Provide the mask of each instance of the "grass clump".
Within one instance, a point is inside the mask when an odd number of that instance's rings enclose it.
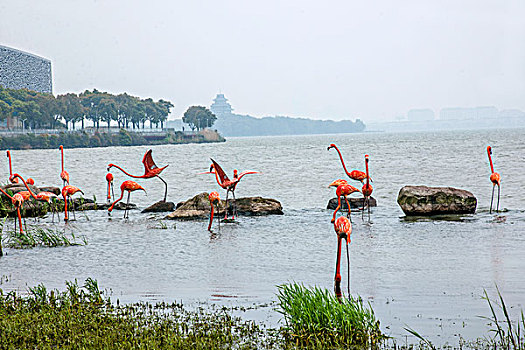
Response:
[[[19,249],[33,248],[39,246],[47,247],[70,246],[83,245],[87,244],[86,236],[82,236],[80,241],[78,241],[76,236],[72,233],[68,236],[65,231],[54,230],[35,226],[30,226],[25,229],[23,233],[17,230],[6,231],[7,234],[5,238],[6,243],[4,245],[5,247]]]
[[[0,288],[0,348],[19,349],[111,349],[115,348],[132,349],[138,348],[151,349],[256,349],[272,347],[272,342],[263,336],[264,332],[256,323],[232,316],[226,307],[210,311],[200,308],[190,311],[186,310],[181,303],[160,303],[156,304],[142,303],[120,306],[118,302],[114,305],[99,289],[97,282],[88,278],[81,288],[77,282],[67,282],[65,291],[61,292],[57,290],[48,291],[42,284],[30,289],[27,296],[21,296],[13,292],[4,294]]]
[[[304,345],[318,347],[332,346],[339,347],[365,347],[377,345],[386,337],[380,332],[380,323],[376,318],[370,305],[364,306],[361,298],[352,298],[339,302],[335,296],[327,290],[316,287],[307,289],[303,284],[292,283],[278,286],[278,292],[279,312],[284,315],[286,325],[283,329],[288,340],[300,346]]]

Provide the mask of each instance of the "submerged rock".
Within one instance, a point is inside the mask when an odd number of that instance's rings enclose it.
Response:
[[[210,209],[211,209],[208,197],[208,193],[201,193],[185,202],[178,203],[175,211],[165,217],[167,219],[191,220],[208,218],[210,214]],[[236,201],[238,214],[247,216],[254,215],[283,215],[282,206],[278,200],[259,197],[246,197],[244,198],[238,198]],[[221,200],[219,206],[219,210],[217,215],[225,215],[226,205],[225,201]],[[231,214],[233,200],[228,200],[229,204],[228,213]]]
[[[174,210],[176,205],[172,202],[160,201],[155,203],[141,211],[141,213],[156,212],[170,212]]]
[[[354,198],[348,197],[348,200],[352,209],[359,209],[363,208],[364,197]],[[327,205],[327,209],[334,210],[335,210],[338,204],[338,200],[337,198],[333,198],[331,199],[330,199]],[[375,198],[371,197],[370,196],[369,203],[370,207],[375,207],[377,206],[377,202]],[[346,210],[348,210],[346,202],[342,198],[341,200],[341,209]]]
[[[428,215],[451,214],[466,214],[475,212],[477,204],[477,200],[471,192],[465,190],[448,187],[407,186],[403,186],[398,195],[397,201],[403,211],[407,216],[412,215]]]

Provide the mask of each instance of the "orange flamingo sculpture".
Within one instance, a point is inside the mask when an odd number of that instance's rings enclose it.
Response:
[[[489,159],[491,170],[490,181],[491,181],[493,185],[493,189],[491,199],[491,203],[489,213],[491,213],[493,205],[494,194],[494,190],[496,185],[498,186],[498,194],[497,207],[496,212],[499,212],[500,189],[500,185],[501,179],[500,174],[495,172],[494,169],[491,156],[492,155],[492,151],[491,146],[487,146],[488,159]]]
[[[65,171],[64,166],[64,157],[63,146],[61,145],[60,144],[59,148],[61,152],[61,166],[62,170],[60,176],[63,181],[63,186],[67,185],[65,184],[69,185],[69,175],[67,171]]]
[[[211,228],[214,215],[214,206],[217,206],[217,211],[219,211],[220,198],[218,192],[213,191],[209,194],[209,198],[211,209],[210,222],[209,220],[208,231],[212,232],[211,231]],[[218,221],[218,225],[220,231],[220,217],[221,216],[217,215]]]
[[[348,177],[353,180],[358,181],[362,183],[366,179],[366,175],[364,172],[357,170],[353,170],[349,173],[346,167],[341,153],[337,146],[334,144],[330,144],[330,146],[326,149],[330,150],[331,148],[335,148],[339,156],[344,170]]]
[[[369,182],[370,181],[369,174],[368,166],[369,160],[369,156],[365,155],[366,177],[366,182],[363,186],[362,188],[362,192],[364,197],[362,213],[362,218],[364,215],[365,204],[366,204],[368,211],[368,217],[370,222],[370,197],[373,191],[373,189]]]
[[[112,198],[112,196],[114,201],[114,190],[113,181],[114,179],[113,174],[109,173],[106,176],[106,181],[108,182],[108,186],[107,199],[108,203],[111,203]]]
[[[336,269],[334,283],[334,288],[337,299],[341,301],[342,297],[341,284],[340,264],[341,258],[341,240],[345,238],[347,245],[348,283],[348,294],[350,298],[350,271],[349,258],[348,245],[350,242],[350,238],[352,231],[352,225],[348,218],[341,216],[335,221],[334,225],[334,229],[337,235],[338,239],[338,243],[336,263]]]
[[[129,180],[127,180],[122,183],[120,187],[121,191],[121,196],[115,201],[114,201],[108,209],[108,213],[111,213],[116,203],[122,200],[124,195],[124,191],[128,191],[128,194],[126,206],[124,213],[124,218],[129,218],[128,208],[130,199],[130,193],[137,190],[143,190],[146,194],[146,190],[136,182]]]
[[[360,192],[360,190],[348,184],[346,180],[338,179],[331,183],[328,187],[336,187],[336,195],[338,198],[338,205],[333,213],[333,217],[331,221],[333,224],[335,221],[336,214],[341,208],[341,197],[344,197],[348,208],[348,212],[347,217],[351,220],[351,207],[347,197],[349,195],[356,192]]]
[[[216,176],[217,183],[224,189],[226,190],[226,207],[225,219],[227,219],[228,205],[228,195],[231,191],[234,203],[233,208],[232,219],[234,219],[237,214],[235,198],[235,190],[237,185],[244,176],[250,174],[256,174],[260,172],[254,171],[245,171],[238,174],[236,168],[233,172],[233,180],[230,180],[224,171],[217,162],[210,158],[212,162],[209,173],[214,173]]]
[[[168,165],[159,168],[153,160],[152,155],[152,151],[150,148],[145,154],[142,161],[143,165],[144,165],[145,171],[144,175],[138,176],[130,174],[123,169],[119,166],[114,164],[108,164],[108,171],[112,168],[110,167],[115,167],[120,170],[125,174],[133,178],[144,178],[146,179],[156,177],[160,179],[165,184],[165,188],[164,201],[165,203],[167,196],[167,185],[166,181],[159,176],[160,174]]]
[[[68,212],[68,199],[72,197],[75,193],[79,192],[83,194],[84,194],[83,191],[78,188],[74,186],[69,185],[65,185],[67,186],[64,186],[61,192],[62,195],[64,199],[64,210],[65,214],[64,221],[67,222],[69,221]],[[72,205],[72,210],[74,215],[75,215],[73,202]]]

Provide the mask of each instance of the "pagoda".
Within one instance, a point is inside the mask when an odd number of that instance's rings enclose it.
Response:
[[[228,101],[224,96],[224,94],[217,94],[216,98],[215,98],[213,103],[210,107],[210,109],[215,115],[219,117],[219,116],[228,114],[232,114],[232,108]]]

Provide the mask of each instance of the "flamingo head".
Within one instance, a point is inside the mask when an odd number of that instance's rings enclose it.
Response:
[[[237,169],[234,169],[233,172],[233,177],[236,178],[238,177],[238,173]]]
[[[343,179],[338,179],[334,181],[329,185],[327,186],[329,187],[337,187],[344,184],[347,184],[347,181]]]
[[[26,181],[27,184],[30,185],[34,185],[35,183],[33,179],[32,178],[28,178]]]
[[[106,176],[107,183],[108,182],[113,182],[114,178],[113,174],[112,173],[108,173]]]
[[[367,153],[365,156],[365,162],[368,162],[369,160],[369,156]]]
[[[209,200],[211,204],[215,204],[216,205],[218,204],[220,200],[219,193],[214,191],[209,194]]]
[[[18,183],[18,179],[15,175],[11,175],[9,178],[9,181],[12,183]]]
[[[327,149],[327,150],[331,150],[329,149],[333,148],[337,146],[334,144],[330,144]]]
[[[490,154],[491,156],[492,152],[491,146],[487,146],[487,150],[488,154]]]
[[[59,148],[62,152],[63,150],[63,145],[60,145]]]

